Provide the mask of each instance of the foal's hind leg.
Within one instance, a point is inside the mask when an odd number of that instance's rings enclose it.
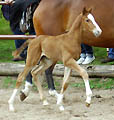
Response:
[[[92,91],[91,91],[88,79],[89,79],[88,76],[87,71],[86,73],[86,69],[85,71],[81,66],[80,68],[80,64],[79,66],[73,58],[69,59],[69,60],[65,62],[65,66],[70,67],[72,69],[73,69],[79,73],[82,77],[84,81],[86,89],[86,95],[87,97],[86,102],[87,104],[85,105],[89,106],[91,102]]]
[[[25,66],[24,71],[20,73],[18,77],[16,82],[16,86],[8,102],[9,104],[9,109],[10,111],[14,111],[14,107],[13,104],[18,90],[22,83],[22,82],[25,78],[29,71],[30,71],[31,67]]]
[[[53,62],[44,56],[42,56],[42,58],[40,60],[39,64],[34,67],[31,72],[32,76],[33,76],[34,82],[37,87],[38,91],[39,89],[40,98],[43,102],[43,105],[47,105],[48,103],[45,97],[44,96],[42,87],[40,81],[38,79],[38,75],[42,73],[43,72],[53,64]]]

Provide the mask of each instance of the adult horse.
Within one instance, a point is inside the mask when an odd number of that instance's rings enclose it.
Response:
[[[83,37],[83,43],[87,44],[91,46],[104,47],[114,47],[114,4],[113,6],[114,1],[112,0],[108,1],[104,0],[42,0],[40,4],[36,10],[33,17],[34,27],[37,35],[44,34],[53,35],[57,35],[69,30],[74,20],[77,16],[84,6],[92,7],[93,9],[93,15],[95,16],[96,20],[103,31],[102,35],[98,38],[96,38],[90,33],[86,31]]]
[[[71,26],[75,19],[78,15],[84,6],[91,7],[93,8],[93,14],[95,17],[97,22],[103,31],[101,36],[99,38],[95,38],[90,32],[86,31],[82,37],[83,38],[82,42],[86,44],[91,46],[104,47],[114,47],[114,9],[113,0],[108,1],[106,0],[42,0],[37,8],[34,13],[33,20],[34,26],[36,33],[37,36],[42,34],[53,35],[58,35],[65,32],[69,30]],[[49,69],[48,74],[50,79],[51,78],[52,78],[52,69]],[[49,81],[54,80],[52,79]],[[51,83],[52,82],[49,82],[47,83]],[[52,85],[54,84],[50,84]]]

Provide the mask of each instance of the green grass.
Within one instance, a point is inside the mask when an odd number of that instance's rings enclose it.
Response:
[[[13,58],[12,55],[12,51],[16,49],[15,48],[14,40],[0,40],[0,62],[11,62],[12,58]],[[9,22],[5,20],[0,11],[0,34],[4,35],[11,34],[12,34],[9,24]]]
[[[90,85],[91,89],[114,89],[114,78],[107,78],[105,79],[97,78],[93,80],[90,80]],[[85,88],[85,86],[84,82],[80,82],[82,83],[75,83],[71,84],[72,87],[83,88]]]
[[[90,81],[90,85],[91,89],[114,89],[114,78],[96,78],[92,79],[91,77]],[[16,83],[16,77],[14,81],[14,77],[12,80],[12,77],[8,76],[9,77],[5,77],[2,81],[1,83],[0,81],[0,88],[14,88]],[[85,88],[85,85],[83,81],[79,83],[73,83],[75,82],[71,83],[70,84],[71,87],[81,88]],[[61,88],[60,86],[60,82],[62,81],[57,80],[59,81],[55,81],[55,86],[57,90]],[[43,83],[43,87],[47,89],[48,88],[47,83]],[[33,85],[33,90],[35,90],[36,92],[37,89],[35,85]]]
[[[14,88],[16,83],[16,78],[15,80],[13,79],[11,78],[13,77],[7,76],[3,78],[0,82],[0,88]]]

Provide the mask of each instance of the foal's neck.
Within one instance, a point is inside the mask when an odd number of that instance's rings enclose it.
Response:
[[[76,37],[77,40],[77,38],[80,39],[79,37],[81,37],[81,26],[82,18],[82,14],[81,14],[78,16],[77,17],[72,25],[72,27],[70,29],[68,34],[74,36],[72,37]]]

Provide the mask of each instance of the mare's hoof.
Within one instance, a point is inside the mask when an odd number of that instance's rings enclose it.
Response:
[[[21,91],[20,92],[20,100],[23,101],[25,100],[27,96]]]
[[[90,107],[90,103],[86,103],[86,107]]]

